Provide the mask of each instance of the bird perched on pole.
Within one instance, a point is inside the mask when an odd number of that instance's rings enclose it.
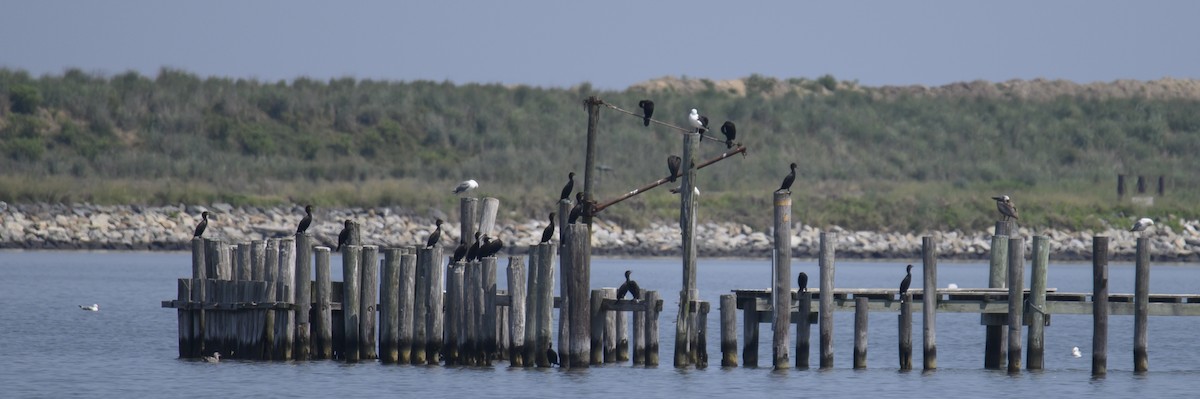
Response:
[[[461,182],[453,189],[453,194],[460,194],[477,188],[479,185],[474,179]]]
[[[654,112],[654,105],[653,101],[649,100],[640,100],[638,106],[643,110],[644,116],[643,115],[644,122],[644,126],[649,126],[651,118]]]
[[[912,277],[911,270],[914,267],[909,263],[906,268],[906,275],[902,281],[899,288],[899,295],[901,300],[903,300],[911,284]]]
[[[344,221],[344,226],[343,230],[339,233],[337,246],[334,252],[339,252],[347,244],[349,244],[353,223],[351,220],[348,219]]]
[[[1141,218],[1134,224],[1130,230],[1130,232],[1138,232],[1145,231],[1146,229],[1154,224],[1153,220],[1149,218]]]
[[[457,263],[463,260],[467,254],[468,250],[468,247],[465,240],[460,238],[460,242],[454,251],[452,256],[451,263]]]
[[[568,216],[568,224],[574,224],[578,222],[579,217],[583,215],[584,206],[584,193],[579,191],[576,195],[576,202],[574,206],[571,210]]]
[[[474,235],[475,242],[468,248],[466,255],[466,261],[470,262],[479,259],[479,254],[482,243],[480,239],[482,233],[477,230]]]
[[[203,211],[201,217],[202,215],[202,220],[196,225],[194,232],[194,238],[203,236],[202,235],[207,228],[209,212],[207,211]]]
[[[1002,221],[1015,220],[1019,219],[1017,208],[1008,195],[1003,195],[992,197],[996,202],[997,208],[1002,216]]]
[[[798,276],[797,281],[798,292],[803,293],[807,293],[807,287],[808,277],[805,272],[800,272]]]
[[[632,295],[634,300],[640,299],[641,290],[637,282],[630,278],[631,274],[631,270],[626,270],[624,274],[625,276],[625,282],[619,286],[617,293],[617,300],[624,299],[627,293]]]
[[[697,109],[692,109],[689,115],[689,122],[691,126],[697,129],[697,132],[702,133],[706,132],[708,127],[708,117],[701,115],[699,115]]]
[[[571,171],[568,176],[568,182],[564,186],[561,192],[560,196],[560,200],[569,199],[574,186],[574,182],[573,177],[574,179],[575,173]]]
[[[296,234],[300,234],[305,233],[311,224],[313,218],[312,214],[313,208],[312,204],[305,207],[305,212],[306,214],[297,227]]]
[[[440,240],[442,224],[444,223],[442,219],[437,219],[435,223],[436,227],[434,231],[427,240],[426,248],[433,248],[438,242]]]
[[[736,138],[736,127],[734,123],[730,121],[725,121],[721,128],[721,132],[725,135],[727,148],[732,148],[733,142]]]
[[[555,231],[555,225],[556,213],[552,211],[549,215],[549,224],[544,230],[539,243],[548,243],[553,238]]]
[[[668,179],[671,182],[675,182],[677,178],[676,176],[680,175],[680,172],[682,161],[681,157],[674,155],[669,155],[667,162],[670,175]]]
[[[780,187],[776,192],[787,191],[790,193],[790,189],[795,179],[795,175],[797,164],[795,163],[790,163],[790,173],[784,178]]]

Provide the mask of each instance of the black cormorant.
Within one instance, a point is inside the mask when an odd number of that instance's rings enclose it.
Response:
[[[641,290],[636,281],[630,279],[631,271],[626,269],[625,274],[625,282],[621,285],[619,287],[617,291],[617,300],[624,299],[626,293],[631,293],[634,300],[640,299],[640,294]]]
[[[465,259],[469,262],[478,259],[478,254],[480,249],[481,243],[480,239],[481,233],[477,230],[474,235],[474,242],[467,251]]]
[[[998,210],[1002,215],[1002,220],[1006,221],[1010,219],[1019,219],[1017,207],[1012,202],[1009,196],[1005,195],[993,197],[991,198],[997,201],[996,205]]]
[[[790,192],[790,188],[795,180],[796,163],[790,163],[790,173],[786,176],[782,182],[781,186],[777,192],[782,191],[786,191]]]
[[[202,215],[202,220],[196,225],[194,232],[194,237],[201,237],[205,230],[207,226],[209,213],[208,211],[203,211],[201,217]]]
[[[583,214],[584,200],[584,193],[579,191],[576,195],[576,202],[574,206],[571,210],[568,217],[568,224],[575,224],[579,218]]]
[[[910,286],[912,278],[911,270],[913,266],[910,263],[906,268],[906,276],[902,281],[899,288],[899,295],[902,301]]]
[[[736,138],[736,127],[734,123],[730,121],[725,121],[721,128],[721,132],[725,135],[727,148],[732,148],[733,142]]]
[[[644,114],[643,118],[644,120],[644,126],[649,126],[651,118],[653,114],[654,110],[654,105],[653,101],[649,100],[641,100],[638,105],[642,109]]]
[[[670,175],[668,180],[671,182],[675,182],[680,172],[682,160],[681,157],[674,155],[669,155],[667,162]]]
[[[555,225],[556,213],[553,212],[549,214],[549,224],[544,230],[542,234],[541,239],[538,243],[548,243],[553,238],[555,231]]]
[[[344,228],[339,234],[338,239],[338,243],[335,252],[339,252],[344,246],[349,243],[351,237],[350,237],[353,224],[351,220],[347,219],[344,223]]]
[[[548,342],[548,346],[546,354],[549,364],[553,365],[557,365],[561,366],[559,362],[559,357],[556,351],[552,348],[552,344]]]
[[[574,182],[573,177],[574,179],[575,173],[571,171],[568,176],[568,181],[563,188],[560,195],[560,200],[570,199],[570,195],[573,190]]]
[[[305,212],[306,214],[299,224],[295,234],[300,234],[305,233],[311,224],[312,220],[312,213],[313,209],[312,205],[307,205],[305,208]]]
[[[808,277],[805,272],[800,272],[798,276],[797,281],[798,292],[803,293],[807,293],[807,287]]]
[[[435,231],[431,234],[427,240],[427,244],[426,248],[433,248],[438,242],[440,238],[441,234],[441,227],[444,221],[438,218],[435,223],[436,225]]]
[[[459,244],[454,251],[452,256],[451,263],[456,263],[463,260],[467,253],[468,247],[464,239],[460,239],[460,243]]]
[[[504,245],[503,241],[498,238],[493,240],[490,236],[484,236],[485,241],[480,247],[478,257],[480,259],[494,256],[503,249]]]

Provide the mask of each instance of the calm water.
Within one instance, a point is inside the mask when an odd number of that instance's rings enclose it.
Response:
[[[953,396],[1000,396],[1000,392],[1055,397],[1114,396],[1177,397],[1194,395],[1200,384],[1200,344],[1193,338],[1200,319],[1176,317],[1150,318],[1150,374],[1132,374],[1132,316],[1115,316],[1110,319],[1109,375],[1101,379],[1090,378],[1091,316],[1056,315],[1046,331],[1046,371],[1015,374],[982,370],[983,331],[977,314],[940,314],[938,318],[939,370],[930,373],[896,371],[895,314],[872,313],[868,371],[851,370],[853,313],[835,314],[835,370],[722,369],[719,365],[717,296],[736,288],[766,288],[770,278],[769,260],[701,259],[698,279],[703,298],[715,304],[710,319],[710,361],[716,365],[704,370],[678,370],[671,367],[675,298],[681,279],[678,259],[596,259],[593,263],[593,286],[617,286],[628,268],[644,288],[661,290],[667,299],[661,321],[663,367],[649,368],[615,365],[579,370],[509,369],[503,362],[492,368],[459,368],[398,366],[367,363],[349,365],[334,361],[292,362],[223,361],[216,364],[177,359],[175,311],[161,308],[158,303],[175,295],[175,279],[190,275],[189,256],[183,253],[26,252],[0,251],[0,351],[6,364],[0,367],[0,397],[97,397],[145,395],[150,397],[243,396],[319,396],[479,394],[491,397],[610,396],[616,393],[638,391],[648,397],[742,395],[818,396],[826,393]],[[839,261],[836,285],[843,287],[894,287],[904,275],[902,263]],[[1191,293],[1200,273],[1200,265],[1155,265],[1150,286],[1155,293]],[[1090,264],[1052,264],[1048,285],[1063,291],[1090,291]],[[986,285],[986,264],[941,262],[939,285],[955,283],[964,288]],[[1110,269],[1111,292],[1133,292],[1133,270],[1131,264],[1113,263]],[[763,325],[760,365],[770,365],[770,325]],[[915,365],[921,368],[920,315],[914,327]],[[807,271],[816,282],[815,261],[795,260],[792,271]],[[100,312],[82,312],[76,305],[100,303]],[[1080,346],[1085,356],[1077,359],[1069,355],[1071,346]],[[341,268],[334,267],[336,281]]]

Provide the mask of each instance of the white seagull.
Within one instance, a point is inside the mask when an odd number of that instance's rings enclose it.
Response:
[[[675,194],[679,194],[680,192],[680,187],[677,187],[669,189],[670,193]],[[700,192],[697,186],[693,186],[693,191],[695,195],[700,195]]]
[[[217,363],[221,360],[220,359],[221,356],[219,352],[215,352],[214,351],[213,356],[205,356],[203,357],[203,361],[210,363]]]
[[[480,185],[474,180],[468,180],[461,182],[454,188],[453,193],[456,194],[464,193],[471,190],[475,189]]]
[[[97,304],[94,304],[90,305],[79,305],[80,310],[92,311],[94,312],[99,311],[99,305]]]
[[[1072,356],[1076,358],[1078,358],[1082,357],[1081,351],[1080,351],[1079,347],[1076,346],[1072,348]]]
[[[947,287],[949,289],[957,289],[960,287],[955,283],[949,283]]]
[[[698,112],[696,109],[692,109],[689,115],[689,122],[691,126],[698,129],[702,133],[706,130],[707,126],[707,118],[698,114]]]
[[[1153,220],[1149,218],[1141,218],[1134,224],[1130,230],[1130,232],[1140,232],[1145,230],[1149,227],[1154,224]]]

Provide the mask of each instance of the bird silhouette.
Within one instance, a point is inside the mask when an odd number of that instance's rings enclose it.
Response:
[[[201,217],[202,215],[202,220],[196,225],[194,232],[194,238],[203,236],[202,235],[207,228],[208,222],[209,211],[203,211]]]
[[[806,293],[807,289],[808,275],[804,272],[800,272],[797,278],[797,282],[798,292],[802,293]]]
[[[668,168],[670,173],[668,180],[671,182],[675,182],[680,173],[682,161],[681,157],[674,155],[669,155],[667,161]]]
[[[631,270],[625,270],[625,282],[618,288],[617,295],[617,299],[624,299],[627,293],[632,294],[634,300],[640,299],[641,290],[637,282],[631,279],[630,280]]]
[[[339,233],[337,246],[334,252],[339,252],[345,245],[349,244],[353,222],[348,219],[344,221],[344,226],[343,230]]]
[[[563,188],[560,195],[560,200],[569,199],[570,195],[573,190],[574,182],[573,177],[574,179],[575,173],[571,171],[568,176],[568,181]]]
[[[899,297],[903,300],[910,286],[912,278],[911,270],[913,266],[910,263],[906,268],[906,275],[902,281],[899,288]]]
[[[544,229],[539,243],[547,243],[553,238],[555,231],[555,225],[556,213],[553,212],[549,214],[549,225]]]
[[[436,227],[434,231],[427,240],[426,248],[432,248],[437,244],[440,239],[442,229],[443,220],[437,219],[435,223]]]
[[[311,224],[313,217],[312,215],[313,207],[312,205],[306,205],[305,210],[306,214],[297,227],[296,234],[300,234],[305,233]]]
[[[651,118],[654,112],[654,105],[653,101],[649,100],[640,100],[638,106],[643,110],[644,116],[643,115],[644,122],[644,126],[649,126]]]
[[[725,135],[727,148],[732,148],[733,142],[736,138],[736,127],[734,123],[730,121],[725,121],[721,128],[721,132]]]
[[[790,163],[790,173],[784,178],[780,187],[776,192],[784,191],[788,191],[790,194],[790,189],[795,179],[795,173],[797,165],[796,163]]]
[[[1011,219],[1015,220],[1019,219],[1017,208],[1008,195],[1003,195],[1001,196],[992,197],[992,199],[996,200],[997,210],[1002,214],[1002,221],[1007,221]]]

